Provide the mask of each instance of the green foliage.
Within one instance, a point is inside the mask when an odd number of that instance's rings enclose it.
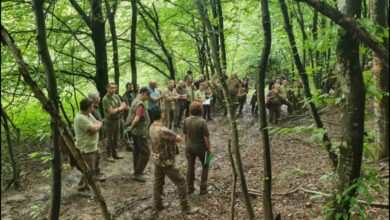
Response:
[[[269,132],[271,133],[269,134],[280,134],[297,133],[301,133],[310,134],[310,136],[306,139],[310,142],[321,142],[323,139],[324,134],[326,133],[326,129],[322,129],[318,128],[313,124],[309,126],[284,127],[282,128],[271,128]]]

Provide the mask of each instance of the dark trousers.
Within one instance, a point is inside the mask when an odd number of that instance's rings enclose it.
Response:
[[[170,129],[172,128],[172,124],[174,117],[174,110],[163,110],[164,120],[164,126]]]
[[[203,105],[203,118],[209,120],[211,119],[211,105]]]
[[[201,161],[202,165],[202,170],[200,187],[200,191],[201,193],[207,191],[207,183],[209,166],[204,164],[204,163],[206,148],[202,149],[195,150],[195,151],[188,148],[186,150],[186,156],[188,165],[187,168],[187,180],[188,192],[192,193],[195,189],[194,187],[195,173],[195,166],[196,158],[197,158]]]
[[[148,145],[148,141],[146,137],[138,136],[133,135],[134,147],[133,154],[133,158],[134,174],[137,175],[141,175],[143,172],[149,160],[150,154],[150,150]]]
[[[190,113],[189,112],[189,107],[191,103],[192,102],[188,101],[187,102],[185,106],[185,116],[186,118],[189,117]]]
[[[247,96],[246,95],[239,97],[239,98],[238,102],[239,100],[239,113],[242,113],[243,108],[245,103],[246,103]]]
[[[281,105],[274,105],[269,108],[269,122],[272,123],[277,124],[278,120],[280,116],[281,110]]]
[[[120,120],[119,118],[117,119],[106,118],[106,133],[107,137],[106,152],[108,157],[116,157],[117,155],[117,151],[118,143],[120,128]]]
[[[163,187],[165,183],[165,176],[167,176],[174,184],[177,188],[177,190],[182,210],[187,210],[189,207],[187,192],[186,180],[182,174],[177,168],[173,166],[163,167],[155,165],[154,168],[154,174],[153,197],[153,205],[155,209],[161,209],[163,205],[162,203]]]
[[[88,167],[88,171],[86,172],[90,172],[93,174],[96,172],[95,169],[96,162],[95,164],[96,156],[96,151],[88,153],[82,153],[81,155],[82,157],[85,161]],[[84,188],[88,187],[88,183],[86,178],[84,174],[83,174],[78,184],[80,188]]]
[[[186,105],[187,103],[183,104],[180,104],[175,106],[175,127],[179,127],[182,120],[182,118],[183,114],[186,109]]]

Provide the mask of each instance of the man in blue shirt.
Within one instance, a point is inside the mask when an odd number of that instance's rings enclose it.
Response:
[[[156,114],[157,110],[160,110],[160,102],[162,97],[161,93],[157,88],[157,83],[155,80],[151,80],[149,84],[149,87],[151,91],[150,94],[148,101],[147,109],[149,114],[150,120],[150,124],[154,123],[153,122],[156,118]]]

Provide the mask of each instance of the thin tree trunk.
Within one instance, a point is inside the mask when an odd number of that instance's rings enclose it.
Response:
[[[313,0],[295,0],[299,2],[304,2],[312,7],[325,16],[329,18],[341,27],[351,34],[352,38],[360,41],[366,46],[372,49],[378,56],[382,60],[384,65],[388,66],[389,52],[387,48],[374,37],[366,30],[361,27],[356,19],[352,16],[345,15],[341,12],[323,1]],[[359,5],[360,8],[360,2]]]
[[[219,39],[219,33],[220,35],[219,28],[219,21],[218,23],[213,25],[213,32],[215,36],[214,36],[216,41],[217,49],[217,53],[219,61],[221,62],[221,55],[220,51],[221,47]],[[210,0],[211,9],[213,17],[213,19],[215,22],[218,18],[217,0]]]
[[[45,21],[45,17],[43,9],[44,0],[34,0],[33,6],[35,15],[36,27],[37,43],[39,55],[40,57],[46,73],[46,86],[48,90],[48,94],[49,98],[54,105],[54,109],[57,114],[59,114],[58,107],[59,99],[58,95],[57,88],[56,76],[51,58],[49,52],[47,44]],[[52,138],[53,152],[53,157],[51,161],[52,165],[52,177],[53,177],[51,197],[51,203],[49,213],[49,219],[57,219],[59,218],[61,202],[61,152],[60,147],[58,143],[60,134],[59,131],[54,124],[52,118],[51,123]]]
[[[235,208],[236,192],[237,174],[235,163],[233,156],[231,143],[231,139],[228,139],[228,148],[229,158],[231,163],[232,173],[232,178],[231,195],[230,214],[231,220],[234,220],[235,218]]]
[[[307,74],[303,65],[302,65],[296,45],[292,27],[290,21],[286,4],[285,5],[285,0],[279,0],[282,13],[285,25],[285,29],[287,33],[295,64],[298,70],[301,80],[302,78],[305,95],[310,101],[312,96],[309,85],[308,78]],[[336,154],[332,150],[332,145],[330,139],[326,132],[323,137],[323,141],[325,146],[327,150],[334,169],[337,167],[338,159]],[[315,122],[317,127],[322,129],[324,126],[319,115],[317,108],[311,100],[309,104],[313,118]]]
[[[315,67],[314,70],[313,74],[314,78],[314,84],[317,90],[322,88],[321,84],[322,80],[322,74],[323,76],[322,69],[322,68],[320,56],[320,52],[317,50],[316,49],[314,53],[315,59],[315,65],[313,61],[312,62],[312,67]],[[313,40],[315,42],[317,42],[318,38],[318,11],[316,10],[314,11],[312,28]],[[310,55],[312,58],[312,53]],[[313,58],[310,59],[313,60]]]
[[[336,51],[339,70],[339,79],[341,86],[343,100],[342,131],[342,142],[340,149],[339,165],[337,170],[338,182],[336,195],[342,196],[341,201],[334,198],[333,209],[330,219],[336,219],[337,213],[344,213],[350,218],[351,201],[356,195],[356,187],[354,185],[360,176],[363,150],[364,134],[365,97],[365,89],[363,77],[359,59],[359,41],[353,38],[352,34],[340,29],[338,34],[339,38]],[[339,0],[338,5],[341,12],[347,16],[360,18],[361,8],[360,0]]]
[[[137,22],[137,0],[131,0],[132,15],[131,26],[131,42],[130,57],[131,73],[132,83],[135,89],[136,87],[137,89],[137,77],[136,58],[136,42]],[[135,90],[137,92],[138,92],[136,88]]]
[[[222,63],[222,68],[225,69],[227,68],[227,59],[225,45],[224,27],[224,23],[222,5],[221,0],[215,0],[217,4],[218,18],[219,21],[218,25],[219,29],[219,35],[220,47]]]
[[[373,71],[375,75],[377,83],[377,87],[379,91],[383,94],[380,99],[376,99],[376,105],[375,109],[377,114],[377,118],[376,120],[379,133],[379,145],[376,154],[377,159],[381,159],[389,157],[389,95],[389,68],[385,66],[376,53],[374,51],[373,56]],[[386,31],[387,23],[386,24],[387,18],[385,9],[386,9],[386,0],[373,0],[371,10],[372,10],[371,15],[372,20],[383,28],[383,31]],[[388,42],[388,39],[384,39],[384,42]]]
[[[260,131],[263,150],[263,192],[263,201],[264,219],[271,220],[273,219],[272,200],[271,191],[272,193],[272,175],[271,158],[270,143],[267,122],[266,118],[265,95],[265,82],[267,65],[270,52],[271,48],[272,37],[271,32],[271,23],[268,4],[268,0],[261,0],[262,20],[263,29],[264,33],[264,45],[262,51],[259,68],[257,95],[257,99],[259,106],[259,122],[260,126],[259,129]]]
[[[114,75],[114,81],[118,88],[116,92],[117,93],[119,93],[119,88],[120,88],[119,84],[120,80],[119,57],[118,50],[117,37],[115,20],[116,8],[117,1],[112,9],[109,0],[104,0],[105,4],[107,17],[108,19],[112,42],[113,55]]]
[[[221,82],[226,103],[232,135],[233,146],[236,164],[237,169],[241,184],[241,189],[243,193],[244,201],[247,210],[248,218],[250,219],[254,219],[254,214],[253,210],[249,196],[245,177],[242,164],[239,148],[238,130],[235,118],[235,114],[232,110],[233,103],[230,97],[225,79],[222,75],[222,71],[221,66],[218,59],[217,54],[216,42],[213,34],[212,33],[213,30],[204,5],[203,0],[195,0],[203,23],[206,28],[208,35],[208,39],[210,40],[212,55],[217,74],[219,75],[220,82]]]
[[[46,112],[49,113],[53,121],[53,125],[60,131],[61,136],[69,150],[75,159],[80,169],[86,177],[88,182],[91,187],[96,199],[100,206],[104,219],[108,220],[112,218],[108,210],[104,199],[101,193],[99,188],[96,184],[93,178],[92,173],[88,167],[84,160],[75,146],[72,136],[68,132],[66,126],[59,115],[55,106],[53,102],[47,98],[43,92],[32,78],[27,65],[24,60],[19,48],[16,45],[14,41],[2,24],[1,27],[1,42],[7,47],[14,58],[16,63],[23,78],[25,82],[30,88],[33,93],[42,105]]]
[[[12,181],[16,189],[20,188],[20,179],[19,175],[20,173],[14,156],[12,143],[10,130],[8,124],[8,116],[2,106],[1,107],[1,118],[3,123],[2,124],[5,131],[7,144],[9,156],[10,157],[13,175],[13,177]]]

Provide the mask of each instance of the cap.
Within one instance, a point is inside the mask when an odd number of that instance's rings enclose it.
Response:
[[[151,91],[148,87],[144,86],[140,88],[139,93],[145,93],[146,92],[150,94],[151,92]]]

